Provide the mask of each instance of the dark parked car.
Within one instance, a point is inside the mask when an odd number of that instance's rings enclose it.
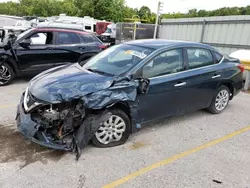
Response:
[[[42,73],[31,80],[27,89],[23,94],[17,112],[17,121],[18,129],[28,138],[39,144],[52,148],[70,151],[76,151],[79,155],[81,150],[90,140],[98,147],[109,147],[123,144],[128,138],[130,133],[141,127],[142,124],[170,116],[183,114],[201,109],[206,109],[212,113],[217,114],[222,112],[235,95],[239,93],[242,87],[242,73],[244,69],[239,60],[224,56],[215,49],[207,45],[196,43],[161,40],[139,40],[111,47],[90,59],[82,67],[78,64],[57,67]]]
[[[0,49],[0,86],[9,84],[16,76],[30,74],[34,75],[39,73],[47,69],[67,63],[73,63],[88,59],[89,58],[106,48],[106,47],[98,38],[93,35],[79,30],[68,29],[54,28],[34,28],[26,31],[19,35],[14,42],[10,42],[6,45],[4,49]]]

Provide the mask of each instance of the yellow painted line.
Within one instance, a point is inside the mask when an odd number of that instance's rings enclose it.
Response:
[[[113,182],[102,187],[105,188],[113,188],[123,184],[137,177],[155,169],[160,167],[171,163],[177,160],[182,158],[199,151],[210,147],[220,143],[238,135],[250,130],[250,126],[248,126],[239,130],[217,139],[202,145],[187,151],[175,155],[171,157],[158,162],[147,167],[145,167],[124,177]]]
[[[13,107],[17,107],[17,105],[3,105],[1,106],[0,104],[0,109],[9,108]]]

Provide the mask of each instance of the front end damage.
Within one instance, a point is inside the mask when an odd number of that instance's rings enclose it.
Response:
[[[55,99],[56,103],[51,102],[47,103],[38,99],[27,89],[22,96],[18,107],[16,120],[17,122],[18,130],[27,138],[38,144],[55,149],[76,152],[77,159],[80,157],[82,150],[89,142],[95,133],[100,127],[112,114],[108,112],[108,109],[118,102],[125,101],[129,103],[131,108],[131,119],[136,116],[136,102],[138,83],[132,80],[127,80],[125,79],[118,79],[108,88],[99,90],[80,97],[79,96],[79,91],[76,97],[71,94],[69,98],[58,97],[58,93],[55,92],[55,89],[50,88],[46,91],[53,91],[53,93],[49,93],[51,98]],[[74,91],[78,88],[75,88],[71,91]]]
[[[66,103],[62,103],[57,105],[48,105],[40,106],[28,113],[25,112],[24,105],[24,94],[18,106],[17,117],[16,119],[17,121],[18,130],[27,138],[38,144],[51,148],[60,150],[71,151],[76,152],[78,159],[81,154],[81,150],[88,144],[91,139],[93,135],[98,129],[102,125],[100,124],[106,120],[112,115],[106,111],[94,111],[90,112],[89,110],[85,111],[86,110],[83,106],[80,100]]]

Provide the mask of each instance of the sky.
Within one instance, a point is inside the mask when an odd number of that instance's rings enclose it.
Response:
[[[188,10],[196,8],[196,9],[201,10],[199,9],[212,10],[217,9],[223,7],[245,6],[250,5],[250,0],[162,0],[164,3],[164,7],[163,12],[166,13],[171,12],[169,13],[175,12],[179,12],[184,13],[188,12]],[[158,0],[126,0],[126,4],[130,7],[135,8],[139,8],[144,5],[150,7],[151,11],[156,12],[157,8]]]
[[[180,12],[184,13],[188,12],[188,10],[196,8],[196,9],[201,10],[199,9],[212,10],[217,9],[223,7],[245,6],[250,5],[250,0],[162,0],[164,3],[164,13]],[[150,7],[151,11],[156,12],[157,8],[158,0],[125,0],[127,5],[130,7],[135,8],[139,8],[144,5]],[[0,2],[5,2],[9,0],[7,0],[0,0]]]

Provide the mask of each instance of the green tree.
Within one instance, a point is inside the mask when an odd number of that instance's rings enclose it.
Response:
[[[188,11],[188,17],[197,17],[198,13],[197,14],[197,9],[192,9]]]
[[[209,16],[208,12],[205,10],[199,10],[197,14],[198,14],[198,17],[205,17]]]
[[[154,23],[156,18],[156,14],[151,12],[150,8],[146,6],[142,6],[139,10],[128,7],[125,3],[125,0],[20,0],[17,2],[10,2],[0,3],[0,14],[4,14],[22,16],[50,16],[58,15],[61,13],[65,13],[71,16],[90,16],[102,20],[114,21],[117,22],[127,20],[124,18],[131,18],[135,15],[139,15],[141,19],[145,20],[149,23]],[[218,9],[210,11],[193,9],[189,10],[188,13],[179,13],[181,12],[173,13],[166,13],[161,15],[161,18],[176,18],[197,17],[216,16],[239,15],[250,15],[250,5],[245,7],[225,7]]]
[[[150,22],[151,16],[151,12],[150,8],[146,6],[143,6],[139,9],[138,14],[139,15],[141,19],[146,20],[149,22]]]

